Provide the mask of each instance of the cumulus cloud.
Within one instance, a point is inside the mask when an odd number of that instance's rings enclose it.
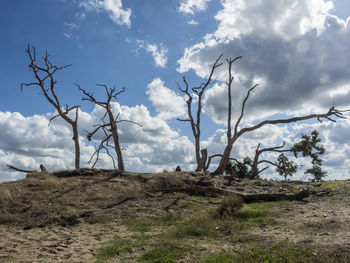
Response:
[[[22,178],[23,174],[11,171],[6,168],[7,163],[25,169],[38,170],[40,164],[44,164],[48,170],[74,169],[74,144],[70,127],[58,117],[48,127],[49,119],[54,113],[24,117],[21,113],[0,112],[0,167],[2,171],[0,181]],[[119,130],[122,147],[126,149],[124,153],[126,169],[130,171],[151,172],[160,171],[164,169],[173,169],[179,164],[185,164],[185,168],[193,163],[193,145],[187,137],[181,137],[163,120],[157,117],[153,117],[145,106],[141,105],[131,107],[113,103],[112,108],[115,115],[119,114],[119,120],[130,120],[140,123],[142,127],[126,122],[119,123]],[[94,144],[99,144],[99,140],[103,138],[103,134],[98,134],[92,138],[92,143],[86,140],[87,131],[92,131],[104,115],[104,110],[96,105],[91,113],[80,111],[78,124],[81,144],[81,166],[86,167],[94,150]],[[96,167],[113,168],[111,160],[106,154],[102,154]]]
[[[319,111],[325,111],[332,105],[333,97],[337,107],[344,107],[350,104],[350,62],[344,55],[350,53],[350,46],[346,44],[350,41],[349,26],[350,20],[344,21],[331,14],[333,6],[333,2],[323,0],[301,1],[275,1],[271,0],[262,1],[225,0],[221,2],[222,8],[214,18],[219,22],[216,30],[204,36],[202,41],[185,49],[183,57],[178,60],[178,72],[185,72],[193,69],[198,76],[206,78],[212,64],[222,52],[228,57],[244,56],[232,66],[235,78],[233,88],[233,104],[236,111],[240,107],[242,99],[249,88],[256,83],[261,84],[252,94],[247,105],[247,117],[266,118],[274,114],[302,114]],[[219,83],[207,92],[205,111],[217,122],[222,123],[226,117],[226,97],[223,86]],[[227,67],[224,63],[215,77],[223,82],[227,80]]]
[[[177,95],[174,91],[167,88],[162,80],[157,78],[147,85],[146,93],[149,97],[149,99],[152,103],[155,108],[157,113],[158,113],[157,117],[161,119],[166,120],[177,117],[184,116],[186,113],[186,105],[185,101],[183,97]]]
[[[57,122],[48,127],[49,119],[49,115],[37,115],[25,117],[19,113],[4,112],[0,112],[0,165],[2,172],[0,180],[4,180],[3,176],[10,178],[13,176],[16,178],[21,175],[15,172],[11,173],[7,171],[6,164],[10,164],[19,167],[30,170],[38,170],[40,164],[44,164],[49,170],[66,169],[74,167],[74,144],[72,138],[71,130],[64,124]],[[81,155],[81,161],[86,163],[89,159],[89,155],[93,153],[93,147],[82,144]]]
[[[110,18],[117,24],[120,25],[126,25],[129,29],[131,26],[131,21],[130,19],[131,15],[131,11],[129,8],[125,9],[123,9],[121,0],[83,0],[85,1],[81,1],[79,5],[84,8],[85,8],[86,11],[93,11],[97,12],[104,11],[108,13]]]
[[[208,3],[212,0],[181,0],[180,2],[179,11],[184,13],[193,15],[195,12],[202,11],[206,10]]]
[[[157,44],[153,44],[145,43],[145,41],[141,40],[136,40],[137,46],[138,46],[136,51],[138,51],[140,49],[144,49],[147,53],[151,53],[152,56],[154,60],[155,65],[158,67],[164,68],[166,67],[167,59],[167,55],[168,49],[162,43],[158,46]],[[131,40],[126,40],[129,41]]]
[[[309,134],[315,129],[319,131],[322,142],[326,150],[325,154],[320,157],[323,161],[322,169],[328,172],[328,179],[348,179],[348,174],[346,171],[349,169],[350,161],[348,157],[350,154],[350,134],[347,132],[350,127],[350,119],[344,119],[335,123],[331,122],[315,123],[309,123],[297,124],[293,126],[287,125],[282,125],[278,126],[274,125],[265,126],[261,129],[242,135],[236,142],[232,150],[231,157],[241,160],[247,156],[253,158],[255,154],[255,150],[258,144],[261,144],[260,149],[282,145],[283,141],[285,142],[285,149],[289,148],[296,142],[300,140],[302,134]],[[222,153],[226,144],[227,140],[226,130],[222,129],[218,129],[211,137],[201,143],[203,147],[207,148],[210,155]],[[313,178],[309,175],[304,175],[305,170],[312,167],[310,159],[301,157],[295,158],[293,154],[289,153],[284,153],[291,160],[300,166],[293,179],[301,179],[306,180]],[[283,179],[276,171],[274,167],[272,166],[261,175],[264,178]],[[264,160],[276,161],[279,153],[266,152],[259,159]],[[218,164],[219,158],[214,158],[212,161],[211,170],[214,170]],[[261,164],[260,169],[265,168],[264,164]]]
[[[191,25],[196,25],[200,24],[196,21],[192,19],[193,20],[188,21],[187,23]]]

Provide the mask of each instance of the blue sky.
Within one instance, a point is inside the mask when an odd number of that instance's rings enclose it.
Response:
[[[47,50],[53,63],[57,65],[73,64],[57,75],[58,85],[56,89],[63,105],[81,105],[82,166],[88,166],[87,162],[94,146],[86,142],[84,130],[90,130],[101,115],[101,110],[86,102],[81,102],[81,95],[73,83],[77,83],[103,100],[105,94],[94,85],[100,83],[118,87],[127,87],[127,92],[121,95],[114,109],[124,116],[142,122],[144,127],[140,130],[129,125],[121,127],[127,169],[134,171],[160,171],[173,168],[179,164],[188,169],[194,168],[192,135],[186,124],[177,122],[175,117],[182,117],[185,111],[184,101],[175,84],[185,74],[191,85],[199,85],[208,72],[210,65],[222,52],[227,57],[243,56],[243,60],[234,65],[235,81],[234,110],[239,110],[240,102],[247,89],[254,83],[260,83],[260,89],[251,97],[245,125],[255,121],[276,116],[302,115],[314,112],[325,112],[335,100],[337,108],[349,108],[350,90],[350,61],[349,57],[350,23],[350,4],[345,0],[328,1],[324,0],[297,1],[253,0],[247,2],[240,0],[176,0],[172,1],[152,0],[146,1],[126,0],[1,0],[0,5],[0,30],[1,34],[0,65],[1,90],[0,103],[0,181],[19,178],[24,175],[6,170],[6,163],[29,169],[37,169],[42,162],[50,169],[65,169],[73,167],[71,132],[60,119],[47,128],[47,121],[54,112],[52,107],[33,86],[20,91],[20,83],[33,81],[32,73],[28,69],[28,58],[25,50],[28,42],[42,55]],[[349,120],[343,120],[335,124],[310,122],[291,126],[268,127],[244,137],[233,151],[233,155],[240,157],[251,155],[258,142],[269,147],[280,144],[284,140],[291,143],[302,133],[310,132],[314,128],[322,129],[321,135],[326,145],[327,153],[325,164],[327,171],[335,178],[343,178],[350,165],[350,151]],[[226,64],[214,76],[219,81],[206,93],[203,117],[203,146],[208,147],[210,154],[222,152],[226,117],[225,90]],[[101,161],[100,166],[110,167],[111,162],[106,158]]]

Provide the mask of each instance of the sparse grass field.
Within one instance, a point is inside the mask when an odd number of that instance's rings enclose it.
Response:
[[[263,263],[330,262],[350,262],[350,182],[326,182],[315,184],[256,181],[237,181],[232,188],[247,192],[278,192],[282,188],[292,193],[299,189],[310,187],[316,194],[309,198],[309,202],[295,202],[285,201],[244,204],[237,196],[197,196],[178,192],[160,193],[160,189],[167,189],[173,187],[184,188],[189,177],[185,174],[168,174],[153,175],[108,176],[101,174],[90,176],[57,178],[48,176],[41,178],[31,178],[15,182],[0,184],[0,262],[18,262],[30,259],[34,262],[87,262],[106,263],[113,262],[174,263],[187,262],[191,263],[259,262]],[[324,190],[331,190],[328,194],[324,196]],[[323,196],[316,195],[323,192]]]

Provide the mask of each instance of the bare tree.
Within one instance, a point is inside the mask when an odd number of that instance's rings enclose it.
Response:
[[[36,81],[31,83],[21,83],[21,91],[23,90],[23,86],[36,86],[40,87],[42,93],[50,104],[55,108],[58,114],[52,117],[49,122],[49,126],[51,124],[52,120],[59,116],[65,121],[72,127],[73,135],[73,139],[75,146],[75,168],[78,169],[80,168],[80,149],[78,129],[78,118],[79,106],[77,105],[69,108],[67,104],[65,109],[63,109],[55,91],[55,86],[57,82],[54,77],[54,74],[58,71],[62,70],[70,66],[72,64],[60,67],[53,65],[49,59],[49,56],[47,52],[45,54],[42,58],[43,60],[43,65],[37,64],[36,54],[36,50],[28,44],[26,51],[29,57],[30,61],[29,68],[33,73]],[[75,112],[74,118],[69,117],[69,113],[74,110]]]
[[[177,82],[177,84],[180,91],[186,94],[187,98],[186,102],[187,106],[187,111],[188,119],[181,119],[179,118],[176,120],[184,122],[189,122],[191,126],[192,131],[195,141],[195,151],[197,166],[196,171],[199,172],[204,171],[205,169],[208,156],[207,149],[201,149],[200,142],[201,129],[200,126],[201,119],[202,101],[202,97],[205,91],[209,85],[213,84],[212,78],[214,73],[216,69],[222,65],[219,61],[223,55],[221,55],[215,62],[212,66],[209,76],[206,81],[201,84],[200,86],[191,88],[193,92],[197,97],[198,101],[197,102],[197,107],[196,118],[193,117],[192,110],[193,94],[190,93],[189,89],[189,85],[184,76],[183,80],[185,87],[183,90]]]
[[[107,85],[101,84],[96,84],[96,85],[105,89],[107,96],[107,100],[104,102],[96,100],[93,94],[86,91],[77,84],[76,85],[81,92],[86,96],[81,99],[84,101],[89,101],[105,109],[106,111],[104,115],[101,119],[102,123],[97,125],[94,131],[88,133],[87,138],[91,142],[92,136],[101,130],[104,134],[104,138],[102,139],[100,144],[92,156],[89,162],[93,162],[92,161],[95,155],[96,157],[92,167],[94,167],[99,159],[99,155],[101,150],[105,150],[106,152],[111,158],[113,162],[114,168],[116,168],[114,159],[109,150],[110,147],[114,148],[114,150],[117,156],[118,164],[118,168],[121,172],[125,170],[122,152],[118,130],[118,123],[124,122],[128,122],[142,126],[135,122],[128,120],[118,120],[120,113],[115,117],[111,107],[111,103],[112,99],[117,100],[117,96],[124,92],[125,92],[126,88],[124,87],[118,92],[115,87],[111,88],[108,88]],[[110,140],[113,139],[113,145],[111,145]],[[106,123],[105,119],[108,115],[108,120]]]
[[[245,98],[242,103],[241,110],[241,114],[236,122],[234,127],[234,131],[233,135],[229,138],[223,154],[219,164],[217,168],[212,175],[220,174],[224,172],[229,161],[232,148],[237,139],[244,134],[258,129],[266,125],[271,124],[269,125],[283,124],[295,122],[312,119],[316,119],[322,122],[322,119],[331,120],[329,121],[337,122],[330,117],[334,116],[340,118],[345,118],[342,113],[348,110],[338,110],[334,108],[334,106],[329,109],[328,112],[319,114],[313,114],[297,117],[282,119],[270,120],[266,120],[262,121],[257,124],[252,126],[239,129],[238,128],[242,119],[244,115],[245,105],[249,97],[251,91],[255,89],[258,86],[256,85],[249,89]]]
[[[208,169],[212,158],[217,157],[221,157],[218,167],[211,175],[221,174],[225,171],[230,159],[231,152],[234,144],[242,134],[256,130],[266,125],[286,124],[289,123],[312,119],[316,119],[321,122],[323,118],[334,122],[336,121],[330,117],[344,118],[343,113],[349,110],[338,110],[333,106],[326,113],[314,114],[283,119],[267,120],[262,121],[255,125],[247,127],[240,128],[241,122],[244,116],[245,108],[247,102],[252,91],[258,87],[258,84],[256,84],[248,90],[246,95],[241,105],[240,114],[233,127],[231,124],[232,114],[232,83],[234,78],[232,74],[232,65],[234,62],[243,57],[239,56],[233,59],[226,59],[228,66],[228,80],[226,83],[228,90],[228,109],[227,132],[227,144],[223,153],[224,154],[215,154],[208,157],[207,149],[200,149],[200,117],[202,105],[202,97],[206,88],[211,84],[215,82],[212,78],[213,78],[214,71],[224,63],[218,63],[224,54],[220,55],[211,68],[210,74],[206,81],[198,87],[191,88],[198,98],[197,113],[197,119],[195,120],[192,115],[192,109],[191,109],[193,97],[189,90],[189,86],[184,76],[183,81],[185,85],[185,89],[180,88],[178,83],[179,90],[187,95],[187,99],[188,119],[178,119],[179,121],[190,122],[191,127],[195,140],[195,150],[197,163],[197,167],[196,171],[202,171]]]
[[[272,162],[268,160],[259,160],[260,156],[265,152],[278,152],[280,153],[285,152],[289,152],[292,150],[290,149],[283,149],[285,145],[285,143],[284,141],[282,145],[273,147],[259,149],[261,144],[259,143],[255,151],[254,160],[253,158],[251,169],[251,174],[252,178],[259,178],[259,174],[269,168],[269,166],[267,166],[260,170],[258,169],[258,165],[262,163],[267,163],[276,166],[276,163]]]

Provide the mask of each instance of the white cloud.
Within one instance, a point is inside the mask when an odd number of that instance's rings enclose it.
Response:
[[[69,37],[70,39],[72,35],[69,33],[65,32],[64,35],[65,37],[69,39]]]
[[[137,50],[142,49],[146,50],[147,53],[151,53],[153,57],[155,65],[158,67],[164,68],[166,67],[167,59],[167,55],[168,49],[162,43],[158,46],[157,44],[153,44],[145,43],[145,41],[141,40],[136,40],[137,46],[138,44]],[[129,41],[131,40],[126,40]]]
[[[246,108],[246,117],[267,118],[274,114],[303,114],[319,111],[326,111],[332,105],[333,95],[337,107],[348,107],[350,99],[350,62],[344,54],[350,53],[350,46],[346,44],[350,41],[350,21],[346,22],[329,13],[333,7],[333,2],[323,0],[301,1],[279,1],[269,0],[263,1],[223,0],[222,8],[214,18],[219,22],[216,30],[204,36],[202,41],[185,49],[183,57],[179,61],[178,71],[182,73],[193,69],[198,76],[206,78],[212,64],[222,52],[228,57],[244,56],[233,65],[233,73],[235,77],[233,88],[233,104],[236,111],[240,106],[246,91],[256,83],[261,84],[251,95]],[[221,123],[225,121],[227,100],[223,85],[219,84],[207,91],[205,110],[215,122]],[[224,82],[227,78],[227,66],[224,62],[215,77]],[[342,91],[335,94],[330,94],[331,89]]]
[[[157,118],[164,119],[162,120],[167,120],[172,118],[184,116],[186,113],[186,105],[185,101],[183,97],[177,95],[174,91],[169,89],[170,88],[165,87],[164,82],[158,78],[157,78],[147,85],[146,95],[147,94],[150,100],[155,108],[157,113],[158,113]]]
[[[284,140],[286,144],[285,149],[289,148],[296,142],[300,140],[302,134],[309,134],[315,129],[319,131],[322,140],[321,144],[325,146],[326,151],[324,155],[320,156],[323,161],[322,168],[328,172],[328,177],[325,179],[333,179],[342,180],[349,179],[348,171],[350,167],[350,161],[348,157],[350,154],[350,135],[348,131],[350,127],[350,119],[344,119],[335,123],[331,122],[317,123],[309,124],[311,123],[298,124],[293,126],[281,125],[269,125],[253,132],[247,133],[240,137],[233,146],[231,157],[241,160],[247,156],[253,159],[258,143],[262,143],[260,149],[265,148],[282,145]],[[226,130],[218,129],[215,134],[207,140],[202,142],[202,146],[208,149],[209,156],[211,155],[223,152],[227,139],[226,134]],[[312,166],[309,158],[304,158],[300,156],[296,159],[292,154],[284,153],[293,161],[299,165],[302,165],[292,179],[312,179],[310,175],[305,176],[306,169]],[[262,174],[263,178],[283,179],[276,171],[274,167],[270,166],[266,173]],[[275,153],[267,152],[262,155],[260,159],[275,161],[280,153]],[[214,170],[220,158],[216,158],[212,160],[211,170]],[[259,168],[266,167],[262,164]]]
[[[29,116],[25,117],[19,113],[0,112],[0,166],[1,174],[0,181],[22,178],[24,174],[8,170],[6,164],[13,165],[24,169],[35,170],[39,169],[40,164],[44,164],[48,170],[74,169],[74,144],[70,127],[61,118],[56,118],[50,126],[48,126],[49,119],[53,114]],[[172,170],[179,164],[189,167],[193,162],[193,144],[185,137],[181,137],[163,120],[157,117],[153,117],[145,106],[141,105],[130,107],[113,102],[112,109],[116,115],[120,113],[119,120],[130,120],[140,123],[142,127],[127,122],[119,123],[119,130],[122,147],[126,149],[124,153],[126,169],[130,171],[151,172],[166,170]],[[93,141],[89,142],[85,139],[87,132],[95,129],[94,125],[99,123],[105,111],[100,107],[96,106],[91,113],[79,111],[79,126],[81,146],[81,167],[89,167],[87,163],[94,151],[93,143],[98,144],[104,134],[98,134],[93,137]],[[113,168],[111,160],[106,154],[102,154],[96,167]]]
[[[73,23],[65,22],[64,21],[65,26],[67,26],[70,30],[74,30],[79,28],[79,26]]]
[[[122,0],[85,0],[83,1],[78,5],[84,8],[88,11],[92,11],[99,12],[102,10],[110,14],[109,15],[109,16],[116,24],[121,25],[126,25],[129,29],[131,26],[131,21],[130,19],[131,15],[131,11],[129,8],[125,9],[123,9],[122,4]]]
[[[193,20],[188,21],[187,23],[191,25],[196,25],[200,24],[196,21],[192,19]]]
[[[202,11],[206,10],[208,3],[212,0],[181,0],[179,8],[179,11],[184,13],[193,15],[195,12]]]
[[[70,38],[72,37],[73,33],[72,33],[73,31],[78,29],[80,27],[77,24],[71,23],[65,21],[64,24],[67,28],[68,26],[68,28],[70,32],[66,32],[65,31],[64,36],[69,39]]]
[[[79,12],[75,14],[75,16],[79,21],[80,19],[80,21],[85,19],[86,17],[86,13],[83,12]]]

